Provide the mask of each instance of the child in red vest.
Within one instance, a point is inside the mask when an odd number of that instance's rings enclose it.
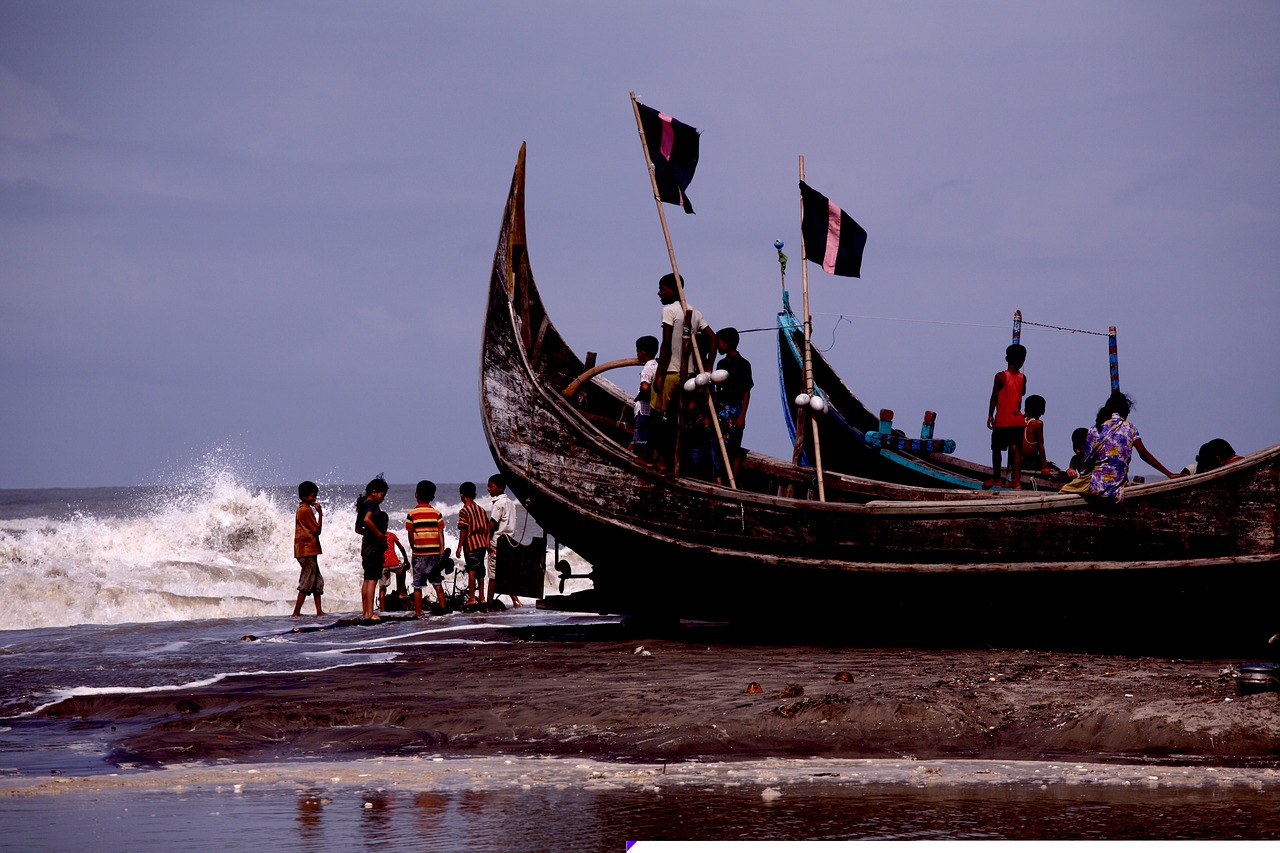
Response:
[[[995,375],[993,389],[990,399],[987,425],[992,431],[992,478],[984,482],[984,489],[1004,484],[1001,479],[1002,463],[1002,451],[1008,450],[1011,488],[1021,489],[1021,460],[1020,447],[1024,434],[1026,419],[1021,410],[1023,397],[1026,392],[1026,376],[1020,372],[1025,362],[1027,351],[1021,344],[1011,344],[1006,350],[1007,369]]]

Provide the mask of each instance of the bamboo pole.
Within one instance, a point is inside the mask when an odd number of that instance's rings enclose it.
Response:
[[[1112,392],[1118,392],[1120,388],[1118,366],[1117,335],[1115,326],[1109,326],[1108,339],[1110,383]]]
[[[685,297],[663,204],[659,194],[654,166],[651,159],[636,97],[632,90],[630,98],[645,159],[651,182],[651,186],[660,220],[682,310],[687,314],[689,310]],[[723,464],[730,488],[737,489],[734,476],[712,397],[710,383],[704,387],[705,396]],[[705,372],[695,333],[689,338],[698,374]],[[675,472],[678,476],[680,459],[678,451],[674,462]]]
[[[812,322],[809,307],[809,298],[807,276],[807,252],[802,229],[801,252],[804,328],[804,378],[806,393],[812,397],[814,390],[811,354],[811,330]],[[810,417],[806,411],[803,416],[808,417],[812,426],[814,450],[814,465],[816,473],[819,502],[825,502],[825,492],[821,458],[819,429],[817,419]],[[799,155],[799,178],[802,183],[805,179],[804,155]],[[801,219],[803,223],[803,196],[801,196]]]

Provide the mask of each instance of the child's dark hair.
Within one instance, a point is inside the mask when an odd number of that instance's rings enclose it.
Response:
[[[656,337],[651,335],[647,335],[641,337],[636,340],[636,348],[638,352],[642,352],[650,358],[656,357],[660,346]]]
[[[1102,408],[1098,411],[1095,425],[1100,426],[1111,418],[1112,414],[1118,414],[1123,419],[1127,419],[1134,404],[1132,398],[1118,390],[1113,391]]]
[[[735,350],[739,343],[740,338],[738,330],[732,327],[725,327],[717,332],[718,339],[726,345],[729,350]]]
[[[500,489],[505,490],[506,486],[505,477],[500,473],[496,473],[488,479],[488,482],[494,484]]]
[[[436,494],[437,488],[433,481],[425,480],[420,480],[415,488],[415,496],[417,500],[429,503],[434,500]]]
[[[1045,413],[1046,405],[1045,399],[1039,395],[1029,395],[1025,401],[1025,414],[1032,417],[1040,417]]]
[[[1020,365],[1025,363],[1027,352],[1025,346],[1018,344],[1011,344],[1006,349],[1006,363]]]
[[[659,286],[665,286],[673,289],[677,289],[677,276],[673,273],[668,273],[660,277]],[[679,276],[679,284],[682,289],[684,286],[683,276]]]
[[[299,484],[298,489],[298,494],[300,499],[304,499],[308,497],[318,495],[318,486],[313,482],[308,480]]]
[[[475,483],[470,481],[461,483],[460,488],[460,495],[466,498],[475,498],[477,492]]]
[[[1076,446],[1083,446],[1088,437],[1089,429],[1084,427],[1079,427],[1074,430],[1071,437],[1073,448]]]
[[[358,511],[371,494],[375,492],[382,492],[384,493],[388,491],[388,485],[382,475],[380,475],[369,481],[360,497],[356,501],[356,507]]]

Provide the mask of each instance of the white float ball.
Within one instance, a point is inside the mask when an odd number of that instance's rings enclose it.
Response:
[[[811,398],[809,394],[802,392],[796,396],[794,402],[797,407],[802,407],[809,405]]]
[[[729,372],[724,369],[717,369],[710,374],[711,381],[714,383],[719,384],[727,380],[729,376]]]
[[[696,382],[694,378],[690,378],[684,383],[683,387],[686,392],[694,392],[697,386]]]
[[[711,379],[710,374],[704,372],[697,375],[694,380],[698,387],[705,386],[710,383]]]
[[[809,401],[809,406],[814,412],[819,413],[825,411],[826,405],[822,397],[814,394]]]

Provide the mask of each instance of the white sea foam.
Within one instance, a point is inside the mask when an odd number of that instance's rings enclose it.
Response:
[[[65,688],[55,691],[51,699],[20,716],[26,717],[36,715],[45,709],[71,698],[88,696],[151,693],[195,689],[210,686],[232,677],[274,675],[275,671],[260,670],[223,673],[178,684],[171,684],[140,686],[118,686],[98,687],[84,686]],[[288,672],[293,675],[315,673],[368,664],[391,661],[398,657],[397,652],[388,652],[381,655],[365,657],[360,660],[326,667],[292,669]]]
[[[215,466],[177,486],[138,490],[127,506],[97,504],[92,510],[74,509],[60,516],[41,515],[0,520],[0,598],[8,603],[0,615],[0,630],[94,624],[110,624],[279,615],[291,612],[296,596],[298,565],[292,554],[294,499],[285,489],[245,486],[234,472]],[[320,563],[325,582],[324,608],[335,613],[358,611],[361,579],[359,537],[351,528],[354,493],[321,490],[326,512]],[[548,552],[546,588],[555,592],[560,581]],[[456,525],[457,504],[437,502],[449,526]],[[561,549],[576,574],[587,570],[578,557]],[[446,545],[456,549],[456,529],[446,532]],[[384,504],[394,518],[409,508]],[[571,581],[570,591],[590,584]]]

